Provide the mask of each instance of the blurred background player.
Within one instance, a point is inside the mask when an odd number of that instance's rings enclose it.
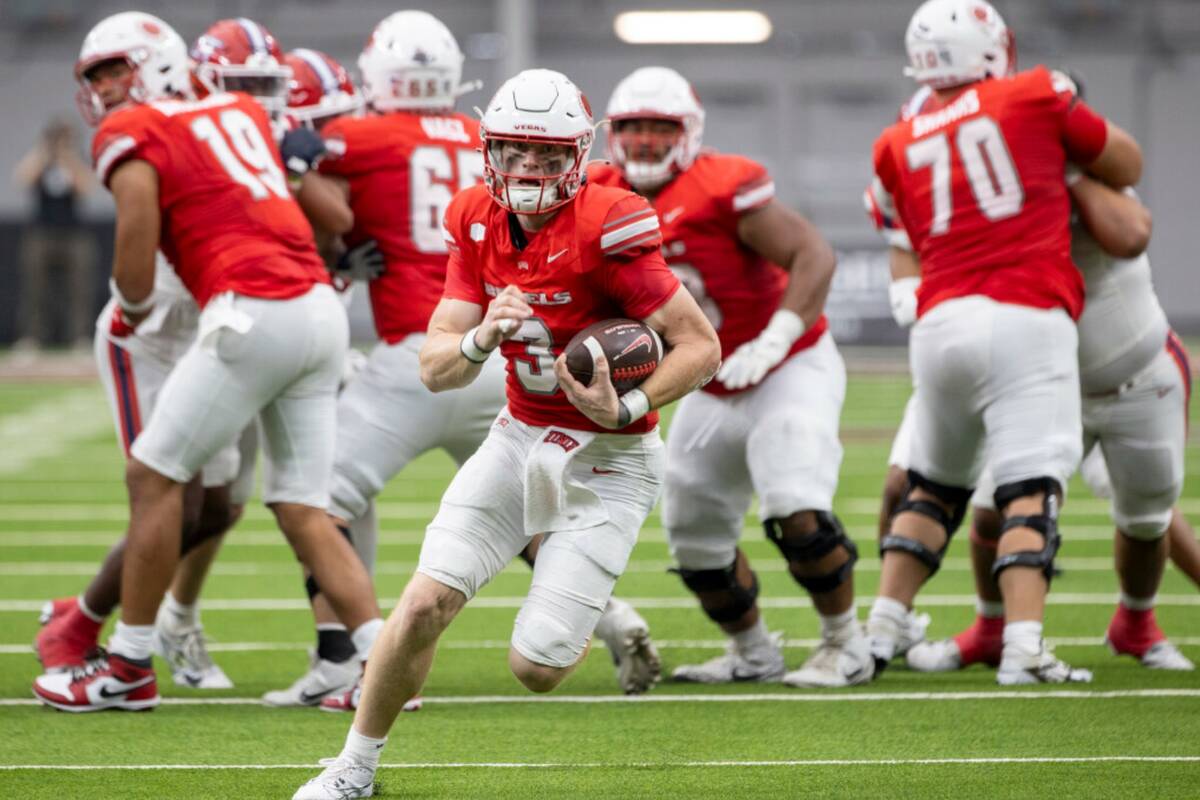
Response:
[[[164,384],[155,413],[132,446],[127,476],[132,511],[120,592],[122,612],[107,656],[70,673],[47,674],[35,680],[35,694],[46,704],[74,711],[153,708],[160,702],[150,661],[154,617],[178,559],[184,487],[216,452],[259,415],[267,464],[264,498],[299,558],[327,581],[343,619],[352,624],[360,657],[365,657],[381,624],[368,576],[324,515],[333,445],[332,414],[347,332],[344,312],[334,296],[308,225],[288,191],[266,113],[249,95],[218,92],[194,103],[191,67],[183,40],[161,20],[143,17],[139,35],[120,54],[134,72],[127,105],[105,116],[93,142],[97,173],[112,192],[118,210],[112,296],[133,328],[154,309],[154,261],[159,241],[201,310],[198,337]],[[213,217],[222,220],[216,227],[202,224]]]
[[[178,685],[210,689],[232,688],[232,682],[209,656],[199,616],[198,596],[223,535],[240,516],[253,484],[253,458],[243,465],[237,443],[231,442],[210,461],[185,492],[180,565],[156,617],[154,650],[168,662]],[[156,254],[153,311],[134,328],[115,300],[109,300],[96,322],[94,355],[125,457],[150,415],[167,376],[196,338],[199,309],[161,252]],[[78,598],[63,598],[47,603],[34,647],[47,672],[81,666],[96,651],[101,626],[119,602],[124,540],[109,553],[95,578]],[[155,37],[145,26],[160,22],[151,16],[133,12],[108,18],[86,36],[76,67],[82,113],[94,125],[110,112],[126,103],[136,71],[122,54],[154,45]]]
[[[832,249],[808,220],[776,201],[773,181],[762,166],[746,158],[701,151],[704,112],[689,82],[670,68],[644,67],[619,82],[608,105],[612,166],[599,164],[589,170],[590,181],[631,188],[650,200],[661,219],[665,258],[717,329],[725,361],[715,380],[683,399],[671,425],[663,516],[670,548],[684,583],[697,596],[704,611],[729,637],[728,652],[703,664],[676,667],[673,679],[706,683],[783,680],[795,686],[845,686],[869,681],[874,670],[867,641],[855,615],[852,574],[857,551],[831,510],[842,453],[837,431],[846,382],[844,366],[822,314],[835,264]],[[810,593],[821,620],[822,642],[802,668],[786,674],[780,636],[769,634],[757,606],[758,580],[738,544],[752,495],[757,493],[766,536],[778,546],[794,579]]]
[[[198,37],[189,53],[195,64],[195,74],[201,85],[210,92],[242,92],[250,95],[268,112],[278,139],[283,115],[286,109],[290,70],[285,64],[282,50],[277,40],[266,27],[251,19],[240,17],[217,21]]]
[[[951,535],[960,524],[981,469],[983,444],[996,481],[995,504],[1005,520],[993,567],[1005,607],[1004,647],[997,681],[1004,684],[1090,680],[1091,674],[1058,661],[1041,638],[1044,603],[1058,545],[1057,512],[1065,482],[1079,460],[1081,430],[1075,320],[1083,308],[1083,282],[1069,256],[1069,200],[1062,176],[1068,158],[1115,185],[1134,184],[1140,175],[1141,155],[1134,140],[1091,110],[1042,67],[1009,77],[1014,56],[1011,34],[995,10],[981,0],[929,0],[915,12],[906,35],[910,75],[933,90],[932,107],[887,129],[875,144],[873,194],[883,207],[896,209],[919,257],[923,275],[918,292],[918,318],[911,339],[915,423],[908,488],[884,538],[880,589],[869,619],[872,649],[880,668],[892,658],[919,586],[937,570]]]
[[[20,298],[16,350],[30,352],[50,342],[52,310],[48,288],[54,285],[55,306],[64,308],[67,342],[76,347],[86,347],[95,283],[95,273],[98,250],[94,234],[83,224],[79,214],[80,201],[95,189],[95,180],[80,155],[74,128],[65,120],[52,120],[46,127],[36,145],[19,161],[14,170],[15,182],[34,196],[34,217],[22,234],[19,255],[21,293]],[[61,271],[62,279],[52,281],[56,268]],[[65,293],[66,303],[60,302]]]
[[[546,692],[556,687],[584,657],[591,635],[662,485],[662,448],[654,408],[684,395],[712,375],[720,362],[716,334],[661,258],[657,216],[644,200],[626,191],[585,182],[583,173],[594,132],[587,100],[564,75],[547,70],[528,70],[507,81],[489,102],[481,126],[487,184],[459,192],[446,211],[445,228],[450,253],[445,292],[430,321],[429,335],[420,354],[422,380],[435,392],[462,387],[475,379],[498,347],[508,363],[507,406],[481,446],[460,468],[426,534],[419,563],[367,666],[361,702],[341,756],[296,792],[295,798],[370,797],[381,750],[403,702],[417,694],[429,670],[438,638],[471,597],[522,551],[534,533],[546,533],[534,566],[532,584],[514,625],[508,665],[531,691]],[[573,335],[594,322],[617,316],[644,319],[670,345],[665,358],[641,386],[618,398],[603,357],[597,358],[595,379],[586,387],[570,377],[559,354]]]

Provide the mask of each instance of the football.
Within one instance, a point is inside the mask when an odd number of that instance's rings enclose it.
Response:
[[[575,379],[587,385],[592,382],[596,354],[603,353],[608,362],[612,382],[619,395],[639,386],[657,367],[663,356],[663,344],[658,334],[642,322],[630,319],[610,319],[591,325],[575,335],[565,348],[566,366]]]

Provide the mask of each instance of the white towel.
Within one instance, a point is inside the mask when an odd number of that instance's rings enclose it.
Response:
[[[234,306],[235,296],[233,292],[225,292],[212,299],[200,314],[197,340],[200,346],[214,352],[216,348],[216,334],[223,328],[227,328],[239,334],[246,334],[254,326],[254,318]]]
[[[609,514],[601,499],[591,490],[569,478],[570,465],[575,456],[594,440],[596,433],[554,428],[548,428],[530,448],[526,455],[524,524],[527,535],[557,531],[583,530],[609,521]]]

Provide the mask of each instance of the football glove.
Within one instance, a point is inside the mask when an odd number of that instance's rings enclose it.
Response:
[[[374,239],[369,239],[345,251],[338,259],[333,269],[334,275],[345,280],[357,280],[368,281],[373,280],[381,276],[385,270],[385,258]]]
[[[908,328],[916,322],[918,305],[916,293],[921,280],[918,276],[909,276],[893,280],[889,285],[888,290],[890,310],[895,321],[901,328]]]
[[[109,331],[109,335],[114,338],[125,338],[135,333],[136,324],[131,322],[125,313],[119,305],[114,304],[112,315],[110,319]]]
[[[315,167],[327,151],[325,143],[317,133],[306,127],[299,127],[289,131],[284,135],[280,146],[281,156],[290,178],[298,179]]]
[[[729,389],[736,390],[755,385],[762,381],[768,372],[784,360],[792,346],[804,334],[805,326],[799,315],[787,309],[778,309],[768,324],[756,338],[741,345],[730,357],[725,360],[717,374],[717,379]]]

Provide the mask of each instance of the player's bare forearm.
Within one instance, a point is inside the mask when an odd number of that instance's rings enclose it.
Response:
[[[773,199],[762,208],[742,216],[738,223],[738,237],[741,242],[769,261],[786,268],[789,273],[789,282],[780,306],[800,315],[806,326],[813,326],[822,315],[832,281],[836,260],[832,248],[813,224],[802,215]]]
[[[1104,149],[1096,160],[1085,166],[1086,172],[1093,177],[1117,189],[1136,185],[1140,179],[1143,167],[1143,158],[1141,148],[1133,137],[1121,128],[1109,121]]]
[[[921,278],[921,267],[918,257],[913,251],[891,245],[889,249],[889,268],[892,281],[896,281],[905,278]]]
[[[149,298],[154,289],[155,261],[160,236],[161,220],[158,198],[158,177],[153,167],[145,161],[132,160],[118,166],[110,177],[109,184],[116,206],[116,225],[113,272],[113,279],[119,292],[130,303],[138,303]]]
[[[427,337],[419,354],[421,380],[430,391],[437,392],[463,387],[471,383],[479,374],[483,364],[469,360],[463,353],[461,346],[463,336],[482,320],[482,310],[478,305],[451,299],[442,299],[431,317]]]
[[[716,332],[689,292],[681,287],[668,302],[643,321],[658,331],[664,340],[666,352],[660,366],[638,387],[646,394],[652,408],[660,408],[682,397],[707,382],[720,367],[721,351]]]
[[[315,229],[326,231],[334,235],[344,235],[352,229],[354,224],[354,215],[342,188],[326,177],[310,170],[302,176],[296,198],[309,221]]]
[[[1084,176],[1071,185],[1071,194],[1081,218],[1090,233],[1107,253],[1118,258],[1133,258],[1143,253],[1149,244],[1152,227],[1151,212],[1130,193],[1116,190],[1099,181]]]

